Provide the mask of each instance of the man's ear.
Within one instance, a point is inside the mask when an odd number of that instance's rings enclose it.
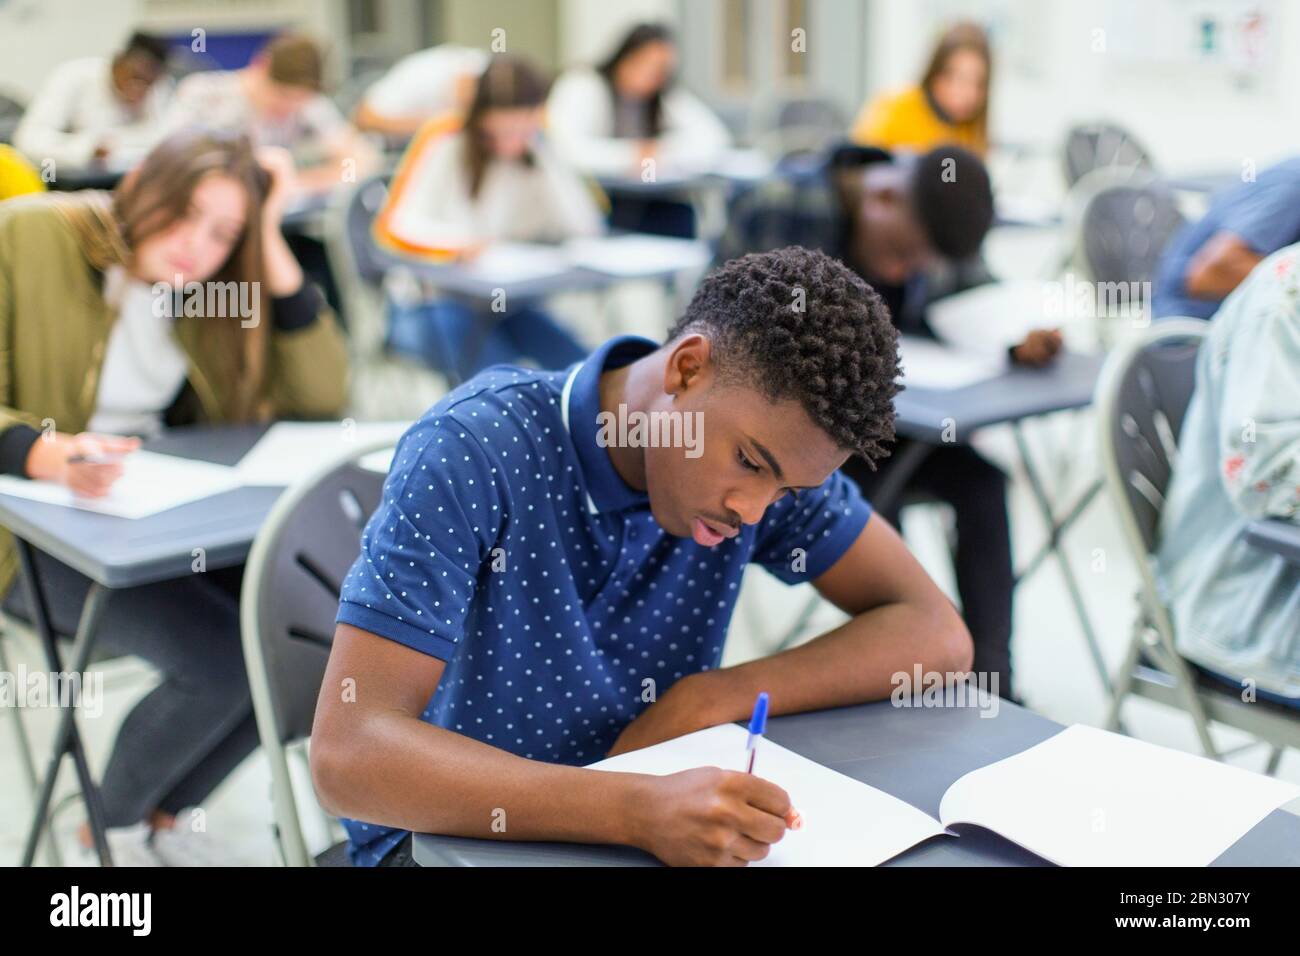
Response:
[[[664,390],[667,394],[675,396],[688,389],[697,386],[710,374],[712,364],[711,341],[702,334],[695,333],[683,337],[671,348],[665,368],[664,379]]]

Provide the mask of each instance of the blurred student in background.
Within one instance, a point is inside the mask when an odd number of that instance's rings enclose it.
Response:
[[[379,167],[379,152],[345,120],[334,104],[322,92],[324,80],[324,55],[318,43],[300,34],[283,34],[272,40],[242,70],[197,72],[181,81],[168,121],[169,129],[180,129],[195,123],[214,128],[230,128],[246,132],[256,146],[278,147],[290,152],[297,167],[294,203],[309,194],[320,194],[361,181]],[[323,242],[316,236],[292,229],[289,241],[291,250],[312,281],[320,287],[331,307],[340,312],[340,298]]]
[[[354,115],[354,121],[361,130],[378,133],[397,141],[408,141],[426,121],[450,114],[462,114],[469,108],[479,79],[490,57],[484,50],[444,44],[404,56],[367,90]]]
[[[553,242],[598,234],[604,230],[599,209],[587,184],[552,153],[540,130],[548,83],[529,63],[512,55],[494,56],[480,78],[462,127],[435,119],[413,140],[375,227],[379,241],[407,253],[470,260],[488,244],[499,241]],[[444,299],[393,305],[390,344],[465,378],[481,367],[526,357],[546,368],[562,368],[584,356],[585,350],[542,310],[510,300],[506,289],[505,311],[480,313],[463,303]]]
[[[1242,534],[1248,522],[1268,518],[1300,523],[1300,245],[1291,245],[1261,262],[1215,315],[1198,355],[1195,386],[1179,439],[1178,457],[1161,518],[1157,558],[1158,579],[1168,598],[1178,649],[1210,674],[1239,687],[1252,680],[1259,698],[1300,708],[1300,568],[1249,543]]]
[[[284,34],[270,41],[246,67],[237,70],[199,72],[186,77],[178,86],[176,98],[168,117],[168,128],[173,129],[196,123],[211,127],[230,127],[247,132],[256,146],[276,146],[290,151],[298,168],[297,187],[306,193],[327,190],[346,182],[355,182],[378,167],[378,152],[359,135],[322,91],[324,83],[324,55],[316,41],[298,34]]]
[[[292,163],[281,151],[255,152],[243,135],[189,131],[163,140],[112,193],[93,191],[20,197],[0,204],[0,341],[0,472],[61,483],[86,497],[105,494],[123,472],[122,458],[165,424],[252,422],[272,417],[321,418],[341,415],[346,393],[346,354],[343,339],[284,242],[278,223],[294,178]],[[240,645],[238,591],[240,572],[238,568],[110,592],[98,630],[106,650],[142,657],[160,671],[161,682],[136,705],[122,724],[101,781],[110,845],[119,863],[129,865],[186,865],[223,862],[211,842],[191,828],[186,808],[198,806],[258,743]],[[54,558],[37,552],[36,563],[55,632],[74,634],[90,580]],[[0,531],[0,591],[5,612],[30,621],[26,590],[15,586],[16,556],[9,534]],[[173,289],[207,281],[236,284],[247,310],[222,295],[219,315],[208,314],[214,298],[200,291],[179,310]],[[49,420],[58,430],[42,434]]]
[[[45,184],[38,171],[20,152],[5,144],[0,144],[0,201],[18,196],[45,190]]]
[[[1209,319],[1224,300],[1266,256],[1300,240],[1300,158],[1293,158],[1261,171],[1254,181],[1238,183],[1214,196],[1204,217],[1184,227],[1161,256],[1153,289],[1153,315],[1157,318],[1184,316]]]
[[[939,40],[919,85],[880,95],[864,107],[854,125],[850,137],[859,144],[921,152],[940,145],[959,145],[983,157],[988,150],[988,105],[992,66],[991,52],[987,38],[980,26],[970,23],[958,23],[947,29]]]
[[[745,195],[735,205],[718,253],[719,260],[793,244],[819,249],[843,261],[870,283],[886,303],[896,327],[904,334],[932,337],[925,309],[938,298],[989,278],[977,255],[993,218],[992,188],[979,157],[958,147],[940,147],[920,157],[895,156],[876,148],[839,146],[808,167],[790,167]],[[905,492],[919,492],[950,504],[956,515],[958,541],[954,561],[963,614],[975,643],[975,671],[998,673],[1000,695],[1013,698],[1010,652],[1013,575],[1004,473],[965,443],[933,447],[903,487]],[[1035,365],[1050,362],[1062,346],[1059,331],[1034,330],[1008,350],[1009,361]],[[900,438],[892,455],[873,472],[860,457],[851,457],[844,468],[869,497],[886,482],[909,440]],[[900,501],[882,502],[881,513],[897,526]],[[965,264],[965,268],[934,269],[938,263]],[[941,273],[947,277],[940,288],[933,279]]]
[[[53,160],[56,178],[59,166],[83,169],[97,162],[123,169],[140,159],[163,134],[162,124],[174,87],[165,73],[168,51],[164,40],[139,32],[132,34],[123,49],[111,59],[92,57],[69,60],[56,67],[24,114],[14,134],[14,144],[37,165]]]
[[[567,71],[556,82],[547,106],[547,126],[562,157],[579,169],[597,176],[640,180],[646,177],[707,172],[731,142],[727,128],[702,101],[676,82],[677,51],[672,33],[664,26],[644,23],[633,28],[609,57],[595,69],[578,68]],[[617,228],[685,236],[693,233],[693,214],[686,204],[615,197],[610,224]]]

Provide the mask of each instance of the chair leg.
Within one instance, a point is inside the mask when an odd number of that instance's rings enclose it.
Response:
[[[263,746],[270,771],[274,827],[283,865],[290,867],[311,867],[314,861],[307,852],[297,809],[286,748],[282,745],[268,746],[264,739]]]
[[[1113,687],[1112,696],[1104,726],[1107,731],[1116,732],[1120,730],[1122,705],[1132,686],[1134,672],[1139,660],[1143,644],[1144,623],[1140,620],[1135,624],[1129,647]]]
[[[21,714],[21,709],[16,707],[7,708],[12,715],[16,741],[24,776],[27,780],[30,794],[34,797],[38,788],[38,779],[29,741]],[[7,635],[0,629],[0,671],[12,674],[4,646]]]
[[[1197,692],[1195,681],[1190,668],[1181,657],[1176,657],[1170,662],[1187,710],[1192,719],[1195,731],[1206,756],[1219,761],[1222,757],[1210,734],[1209,721]]]
[[[16,744],[23,773],[28,785],[29,798],[34,801],[38,798],[39,788],[39,781],[31,749],[31,743],[22,719],[21,709],[15,706],[7,709],[11,711]],[[44,841],[46,861],[51,867],[63,867],[63,860],[54,835],[52,819],[47,822]],[[9,635],[0,625],[0,672],[12,673],[5,648],[5,642]]]
[[[1272,747],[1265,769],[1265,774],[1269,776],[1275,775],[1279,767],[1285,748],[1279,744]]]

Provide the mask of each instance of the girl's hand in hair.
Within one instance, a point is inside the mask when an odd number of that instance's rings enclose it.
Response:
[[[264,282],[270,295],[280,297],[291,295],[302,287],[303,274],[280,229],[285,207],[298,193],[298,179],[291,154],[282,148],[264,147],[257,151],[257,160],[271,176],[271,184],[263,204],[262,219],[262,241],[264,261]]]
[[[297,192],[297,173],[292,155],[285,149],[277,147],[262,147],[257,150],[257,161],[270,174],[271,182],[263,203],[262,216],[264,226],[273,227],[278,231],[287,204]]]

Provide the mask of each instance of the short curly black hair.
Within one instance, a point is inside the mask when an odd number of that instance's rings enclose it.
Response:
[[[898,393],[898,338],[885,302],[868,284],[843,263],[823,253],[796,245],[733,259],[708,274],[668,336],[669,342],[685,334],[699,333],[708,337],[720,380],[747,384],[771,401],[797,400],[813,422],[840,446],[859,453],[871,464],[890,453],[886,445],[894,439],[893,397]]]
[[[994,217],[994,203],[990,179],[986,168],[978,156],[960,147],[944,146],[932,150],[917,159],[910,180],[911,200],[917,216],[936,250],[948,259],[964,259],[975,255],[992,225]]]

